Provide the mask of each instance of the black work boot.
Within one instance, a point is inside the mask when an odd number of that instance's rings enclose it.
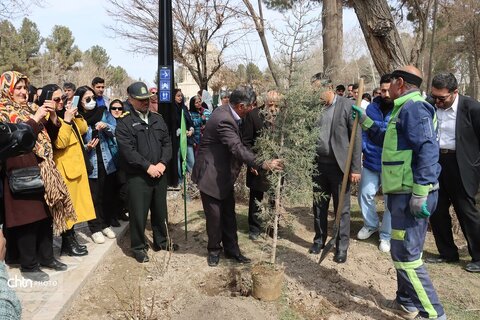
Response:
[[[62,239],[61,254],[64,255],[64,254],[70,256],[84,256],[88,254],[88,251],[77,246],[76,247],[74,236],[71,234],[63,233],[62,235]]]

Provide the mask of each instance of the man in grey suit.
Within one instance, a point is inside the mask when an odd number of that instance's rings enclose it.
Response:
[[[328,219],[328,210],[330,198],[333,197],[335,213],[337,209],[346,160],[350,137],[353,125],[351,113],[352,100],[336,95],[329,80],[324,78],[322,74],[316,74],[313,80],[313,84],[322,86],[325,91],[321,94],[323,109],[319,118],[320,134],[318,141],[316,158],[318,174],[312,178],[315,184],[314,191],[323,193],[319,199],[315,199],[313,204],[315,237],[309,253],[318,254],[325,245],[327,235]],[[346,263],[350,232],[350,187],[348,184],[341,216],[339,235],[337,239],[334,261],[338,263]],[[358,126],[354,147],[352,162],[350,170],[350,181],[355,183],[360,180],[361,164],[361,135],[360,130]]]
[[[206,125],[196,158],[192,174],[192,180],[199,188],[206,219],[208,239],[208,266],[218,266],[222,245],[226,257],[241,263],[249,263],[250,259],[242,255],[238,245],[237,228],[235,211],[234,184],[243,163],[254,168],[262,168],[268,170],[282,170],[282,161],[277,159],[265,162],[261,164],[257,163],[255,156],[248,148],[243,145],[240,134],[241,121],[252,108],[256,101],[256,94],[250,87],[239,87],[231,93],[229,104],[218,107],[212,114]]]
[[[440,151],[439,162],[442,167],[439,179],[440,186],[438,204],[434,214],[430,217],[430,222],[437,247],[440,254],[438,257],[424,259],[429,263],[455,262],[459,260],[458,249],[454,242],[452,230],[452,220],[448,209],[452,203],[463,233],[468,243],[468,250],[472,258],[471,262],[466,265],[465,269],[470,272],[480,272],[480,213],[475,200],[480,181],[480,103],[472,98],[458,94],[458,83],[453,73],[442,73],[435,76],[432,81],[431,96],[437,108],[438,130]]]

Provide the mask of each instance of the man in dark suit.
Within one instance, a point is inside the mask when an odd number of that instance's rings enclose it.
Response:
[[[439,257],[426,259],[429,263],[455,262],[459,260],[458,249],[454,242],[452,231],[452,223],[448,208],[453,205],[463,233],[468,243],[468,249],[472,259],[465,269],[471,272],[480,272],[480,213],[476,205],[475,199],[480,181],[480,103],[471,98],[458,94],[458,84],[454,75],[450,73],[443,73],[433,77],[431,96],[437,108],[437,112],[440,152],[439,162],[442,168],[439,180],[440,186],[438,204],[436,210],[430,219],[431,226],[440,255]]]
[[[257,138],[263,129],[270,128],[278,111],[278,103],[280,96],[278,92],[274,90],[269,90],[266,96],[265,105],[254,109],[246,115],[242,128],[242,142],[251,150],[254,146]],[[267,171],[263,170],[258,170],[249,167],[247,170],[246,185],[250,189],[249,198],[248,225],[249,223],[249,239],[256,240],[262,232],[263,224],[262,220],[259,216],[261,209],[257,203],[263,200],[264,193],[268,191],[269,185]]]
[[[338,203],[345,166],[350,138],[353,125],[353,121],[351,113],[352,100],[336,95],[327,79],[317,78],[321,75],[315,75],[313,84],[323,86],[322,101],[323,109],[319,118],[320,134],[318,141],[316,158],[318,173],[313,179],[315,183],[314,192],[322,192],[320,199],[315,199],[313,204],[315,237],[309,253],[318,254],[325,244],[327,236],[328,219],[328,210],[330,198],[333,197],[335,212],[339,204],[343,207],[341,217],[339,235],[337,239],[334,261],[338,263],[346,263],[350,232],[350,188],[348,184],[343,205]],[[361,168],[361,154],[362,148],[360,127],[358,127],[355,139],[353,155],[350,171],[350,182],[359,183]]]
[[[242,255],[238,246],[237,227],[235,213],[234,184],[243,163],[256,169],[260,168],[274,170],[282,168],[282,161],[277,159],[258,164],[254,154],[241,142],[240,127],[242,119],[251,111],[256,100],[256,95],[250,87],[240,87],[231,93],[229,105],[220,106],[214,111],[206,125],[198,151],[192,174],[192,181],[197,184],[200,191],[203,206],[206,217],[208,240],[208,266],[216,266],[219,262],[219,255],[223,248],[226,257],[233,259],[240,263],[249,263],[250,259]]]

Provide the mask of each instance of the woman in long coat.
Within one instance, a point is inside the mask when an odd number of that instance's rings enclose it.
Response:
[[[56,112],[61,125],[57,138],[53,142],[54,147],[53,154],[54,161],[64,180],[72,200],[77,216],[77,220],[67,220],[67,230],[62,233],[62,242],[61,253],[73,256],[83,256],[89,254],[85,246],[79,244],[75,236],[74,228],[74,224],[95,219],[95,211],[90,190],[85,155],[86,157],[82,136],[87,130],[87,124],[83,117],[77,113],[77,108],[70,108],[70,101],[64,109],[63,100],[55,101]],[[43,92],[51,91],[58,95],[62,95],[61,88],[55,84],[50,84],[43,87],[42,94],[39,99],[39,103],[43,103],[44,98]]]

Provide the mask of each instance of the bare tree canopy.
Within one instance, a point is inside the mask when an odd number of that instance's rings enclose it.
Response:
[[[235,1],[227,0],[173,0],[174,54],[174,59],[186,67],[201,88],[206,88],[209,81],[224,63],[224,52],[228,47],[233,45],[248,32],[244,22],[245,18]],[[128,50],[149,55],[158,55],[158,24],[159,4],[158,0],[107,0],[111,5],[107,11],[116,24],[108,26],[115,34],[129,40],[131,44]]]
[[[27,15],[30,11],[32,6],[41,6],[42,4],[41,0],[2,0],[0,3],[0,19],[11,19]],[[45,4],[45,1],[43,1],[43,4]]]

